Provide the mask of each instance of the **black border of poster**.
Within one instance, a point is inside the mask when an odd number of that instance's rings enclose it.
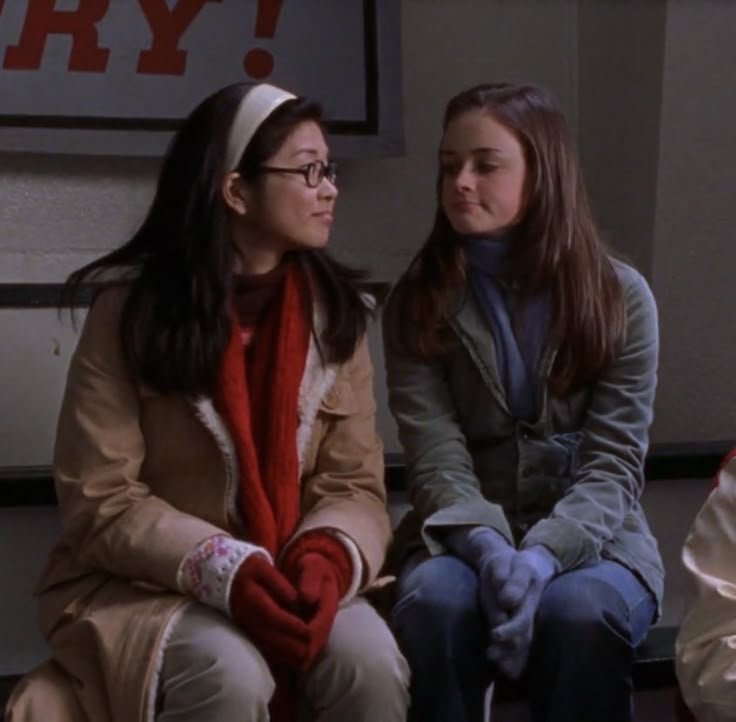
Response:
[[[58,115],[0,114],[0,128],[24,128],[70,130],[165,131],[176,131],[180,126],[184,118],[132,118]],[[378,82],[378,57],[377,12],[376,0],[363,0],[363,17],[365,60],[365,119],[358,121],[351,121],[335,119],[325,119],[325,126],[332,135],[374,135],[378,133],[379,105]]]

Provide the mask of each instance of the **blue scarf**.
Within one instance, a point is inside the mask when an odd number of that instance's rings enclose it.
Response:
[[[499,280],[499,276],[504,273],[509,243],[514,241],[507,236],[467,240],[465,251],[472,288],[489,324],[495,344],[497,362],[509,410],[516,419],[534,420],[538,413],[536,406],[536,373],[540,355],[547,335],[550,317],[549,297],[544,293],[523,299],[517,287]],[[511,320],[512,313],[519,319],[515,330]]]

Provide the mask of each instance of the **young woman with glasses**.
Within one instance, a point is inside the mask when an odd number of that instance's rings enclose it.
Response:
[[[372,372],[365,336],[367,307],[354,282],[359,276],[326,254],[337,194],[335,164],[330,162],[318,104],[272,86],[228,86],[205,100],[184,122],[166,155],[149,215],[128,243],[71,275],[68,288],[72,295],[82,281],[106,279],[89,312],[70,370],[58,427],[53,467],[64,530],[39,584],[40,619],[54,657],[18,685],[7,710],[14,722],[33,720],[211,722],[313,719],[326,722],[403,720],[408,702],[408,671],[388,628],[361,594],[376,581],[390,536],[383,479],[382,445],[375,432]]]
[[[472,87],[449,100],[439,149],[438,204],[432,233],[388,299],[384,326],[389,401],[406,455],[407,482],[413,508],[396,533],[398,600],[391,614],[394,630],[412,669],[411,721],[481,722],[487,686],[499,675],[526,679],[533,721],[624,722],[632,719],[631,672],[634,652],[657,613],[663,586],[663,565],[640,504],[656,379],[658,340],[655,302],[645,280],[633,268],[612,258],[598,238],[564,118],[549,95],[535,86],[500,83]]]

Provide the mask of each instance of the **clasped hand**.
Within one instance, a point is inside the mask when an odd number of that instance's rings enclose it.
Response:
[[[494,663],[508,676],[515,679],[520,677],[526,665],[534,630],[534,619],[544,590],[559,568],[559,564],[555,557],[542,545],[519,551],[512,550],[511,554],[504,556],[496,566],[492,558],[482,567],[480,572],[481,598],[489,597],[500,612],[490,627],[490,643],[486,653],[487,658]]]
[[[277,668],[303,671],[309,668],[326,643],[337,612],[343,583],[339,570],[324,553],[301,548],[287,558],[281,571],[260,555],[251,555],[239,568],[234,578],[230,595],[230,605],[232,618],[259,650],[270,664]]]
[[[448,546],[476,570],[479,577],[479,593],[482,610],[488,626],[490,642],[486,652],[486,657],[511,678],[518,678],[525,668],[533,635],[534,619],[543,592],[547,584],[559,572],[559,563],[552,553],[541,545],[518,551],[498,532],[487,527],[457,529],[448,536]]]

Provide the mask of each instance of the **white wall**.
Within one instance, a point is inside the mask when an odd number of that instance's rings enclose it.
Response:
[[[77,340],[77,335],[67,317],[60,321],[55,310],[32,310],[0,309],[0,336],[3,340],[3,351],[0,355],[0,444],[0,466],[45,465],[50,464],[56,419],[62,396],[68,364]],[[85,315],[77,314],[80,325]]]
[[[631,261],[650,278],[651,272],[658,160],[662,73],[665,41],[666,0],[647,0],[643,2],[620,2],[616,0],[581,1],[579,19],[579,105],[580,151],[595,218],[602,235],[620,255]]]
[[[736,2],[673,0],[668,4],[660,134],[653,263],[654,289],[660,308],[662,348],[655,428],[656,437],[670,441],[736,438],[736,385],[733,371],[736,366],[736,297],[733,291],[736,262],[736,133],[733,122],[736,117],[736,37]]]
[[[49,552],[61,529],[57,508],[0,508],[0,548],[6,551],[0,563],[0,582],[3,592],[0,606],[0,676],[19,674],[30,669],[48,656],[47,645],[38,627],[36,605],[32,598],[33,590]]]
[[[60,281],[77,267],[126,240],[143,218],[153,191],[158,160],[78,156],[57,156],[0,154],[0,282],[43,282]]]

